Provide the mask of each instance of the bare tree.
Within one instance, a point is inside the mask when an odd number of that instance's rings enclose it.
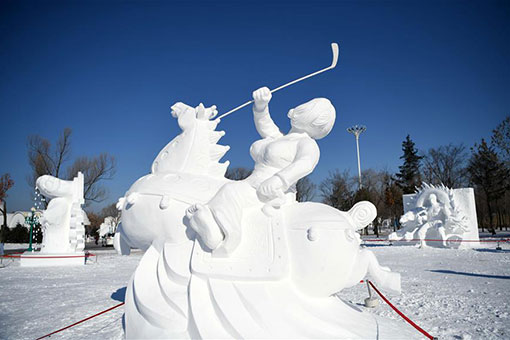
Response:
[[[380,211],[384,202],[385,180],[385,176],[388,175],[386,171],[379,171],[372,169],[367,169],[362,172],[362,187],[371,194],[369,196],[371,202],[377,207],[378,211]]]
[[[403,214],[403,191],[397,183],[394,177],[387,172],[384,176],[384,207],[380,214],[385,218],[389,218],[393,221],[394,229],[397,225],[401,215]]]
[[[9,173],[6,173],[0,177],[0,210],[3,216],[3,222],[0,228],[0,243],[3,243],[4,239],[4,234],[7,230],[7,207],[5,199],[7,198],[7,191],[14,185],[14,181],[11,178]]]
[[[348,210],[352,207],[354,198],[354,192],[352,183],[348,170],[341,173],[338,169],[329,173],[327,178],[321,182],[319,189],[323,203],[327,204],[335,208],[342,210]]]
[[[102,209],[99,215],[103,220],[108,217],[111,217],[112,219],[113,224],[116,226],[120,223],[121,219],[121,211],[117,210],[116,203],[111,203],[113,204],[108,205]]]
[[[86,212],[86,213],[90,223],[86,228],[86,234],[89,235],[96,237],[96,245],[97,243],[98,231],[101,223],[102,223],[104,219],[100,215],[90,211]]]
[[[310,180],[308,176],[307,177],[301,178],[296,184],[296,199],[298,202],[302,202],[311,201],[315,196],[316,189],[316,185]]]
[[[84,199],[89,202],[100,202],[104,200],[107,195],[107,191],[105,187],[101,186],[101,181],[106,180],[111,180],[115,174],[116,168],[116,163],[114,157],[102,152],[99,156],[93,158],[83,157],[78,158],[67,170],[67,178],[70,179],[76,177],[78,172],[82,172],[84,175]]]
[[[236,180],[242,180],[250,176],[252,172],[253,171],[243,167],[235,167],[233,168],[228,168],[226,173],[225,176],[227,179]]]
[[[497,127],[497,128],[493,130],[493,134],[491,140],[492,144],[496,147],[499,152],[499,156],[508,163],[510,163],[510,116],[507,116]]]
[[[65,179],[71,179],[75,177],[80,170],[84,175],[84,197],[87,204],[91,202],[101,202],[107,197],[107,189],[101,185],[101,181],[112,179],[116,170],[116,165],[115,158],[107,153],[103,153],[95,157],[78,157],[67,170],[63,171],[64,165],[70,160],[71,146],[71,139],[72,129],[66,128],[60,136],[57,141],[55,150],[52,151],[51,143],[46,139],[38,135],[29,136],[27,144],[28,148],[28,155],[29,163],[32,169],[32,173],[28,178],[28,184],[34,188],[37,178],[43,175],[51,175],[58,178]]]
[[[467,165],[468,155],[466,151],[466,147],[462,144],[458,145],[449,144],[449,145],[429,149],[423,159],[423,174],[426,182],[430,184],[443,184],[448,187],[452,188],[456,188],[464,186],[468,180]]]
[[[64,163],[69,160],[70,152],[70,141],[71,129],[65,128],[63,132],[59,137],[57,142],[57,146],[54,152],[51,152],[51,143],[46,139],[38,135],[33,135],[28,137],[28,153],[29,163],[33,170],[32,174],[28,179],[29,184],[34,188],[36,179],[39,177],[46,174],[50,174],[56,177],[60,178],[61,168]]]

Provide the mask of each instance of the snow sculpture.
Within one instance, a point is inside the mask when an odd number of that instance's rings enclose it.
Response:
[[[117,226],[117,217],[108,216],[106,217],[105,217],[103,222],[100,226],[99,231],[99,237],[101,238],[107,236],[108,234],[112,234],[113,235]]]
[[[346,213],[320,203],[298,203],[295,199],[295,182],[314,170],[319,158],[319,149],[315,140],[326,136],[332,128],[335,118],[335,109],[327,99],[315,99],[288,112],[292,127],[287,136],[281,133],[269,115],[268,106],[271,96],[267,87],[254,92],[254,118],[257,129],[263,138],[252,145],[250,151],[256,165],[252,175],[243,181],[229,181],[223,177],[228,163],[217,162],[229,148],[215,144],[224,133],[215,131],[218,120],[211,120],[216,114],[215,106],[205,109],[202,104],[195,108],[179,103],[171,108],[183,132],[164,148],[153,163],[152,173],[136,181],[117,206],[122,209],[122,222],[118,230],[116,246],[125,254],[130,246],[147,249],[128,285],[125,310],[125,338],[314,338],[323,337],[344,338],[415,337],[391,322],[362,311],[334,295],[344,288],[355,285],[368,274],[381,288],[400,292],[400,275],[380,265],[372,252],[359,248],[360,238],[357,232],[376,217],[376,207],[369,202],[359,202]]]
[[[40,254],[44,254],[44,261],[38,254],[30,258],[32,253],[25,253],[22,259],[21,264],[25,266],[39,266],[68,265],[85,264],[84,250],[84,213],[81,206],[84,202],[83,196],[84,180],[83,174],[80,171],[75,179],[71,181],[62,180],[49,175],[45,175],[38,178],[36,182],[36,186],[45,197],[51,199],[46,210],[42,214],[40,221],[43,232],[43,239]]]
[[[403,229],[389,235],[389,240],[405,240],[420,239],[420,248],[429,245],[438,247],[461,248],[467,248],[479,246],[479,237],[473,188],[451,189],[443,185],[435,186],[424,183],[414,195],[404,195],[404,214],[400,219]],[[462,242],[463,239],[471,242]]]

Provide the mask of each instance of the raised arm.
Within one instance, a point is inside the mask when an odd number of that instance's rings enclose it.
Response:
[[[254,106],[253,105],[254,120],[257,131],[262,138],[270,137],[275,138],[283,136],[278,127],[273,121],[270,116],[268,108],[268,104],[272,96],[270,91],[268,87],[263,87],[253,92]]]

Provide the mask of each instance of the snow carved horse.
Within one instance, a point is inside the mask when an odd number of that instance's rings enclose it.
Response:
[[[151,173],[141,178],[135,182],[123,198],[119,199],[117,208],[122,211],[122,217],[116,241],[117,249],[121,250],[123,254],[129,254],[129,248],[137,248],[145,250],[151,245],[154,240],[159,240],[179,243],[189,239],[189,231],[183,220],[185,211],[192,204],[198,202],[207,202],[227,180],[224,175],[230,162],[218,163],[222,156],[229,150],[228,146],[217,145],[218,140],[226,133],[214,130],[219,122],[209,120],[215,113],[215,107],[206,108],[201,104],[196,109],[181,103],[177,103],[172,106],[172,116],[178,120],[178,124],[183,132],[176,137],[162,149],[152,164]]]
[[[352,286],[369,274],[381,288],[400,292],[400,276],[379,265],[372,252],[359,249],[360,237],[356,231],[370,223],[376,216],[375,206],[368,202],[360,202],[346,213],[320,203],[290,201],[278,208],[263,211],[260,205],[247,208],[242,216],[243,236],[235,251],[225,256],[217,256],[205,245],[201,236],[190,227],[186,212],[190,205],[197,203],[206,204],[224,184],[231,182],[223,177],[229,162],[219,163],[220,158],[228,151],[228,147],[216,144],[225,133],[215,130],[219,120],[211,120],[216,113],[215,107],[205,108],[202,104],[195,109],[179,102],[172,107],[172,113],[183,132],[162,149],[152,166],[152,173],[136,181],[123,198],[119,199],[118,208],[122,210],[122,223],[116,236],[116,248],[126,255],[132,246],[146,251],[128,286],[126,297],[125,322],[126,338],[278,338],[327,337],[372,338],[407,333],[387,320],[377,319],[334,296],[344,288]]]

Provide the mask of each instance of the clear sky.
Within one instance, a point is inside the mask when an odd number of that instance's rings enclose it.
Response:
[[[492,129],[510,113],[510,1],[297,1],[293,2],[235,1],[180,2],[164,1],[94,1],[30,2],[5,0],[0,3],[0,174],[9,172],[16,184],[9,192],[9,210],[26,210],[31,208],[26,141],[28,134],[38,134],[54,142],[66,126],[72,128],[72,157],[109,152],[117,158],[118,169],[114,180],[105,183],[111,194],[104,204],[116,201],[136,179],[148,173],[153,160],[161,148],[179,132],[176,122],[170,115],[169,107],[179,100],[196,107],[201,102],[208,106],[215,103],[222,113],[250,99],[252,90],[265,85],[272,88],[329,65],[331,61],[330,42],[339,42],[341,55],[336,69],[278,92],[270,104],[271,115],[284,132],[290,127],[286,114],[289,109],[315,97],[328,97],[337,108],[337,122],[331,134],[320,141],[321,159],[311,179],[317,184],[336,168],[357,171],[354,137],[346,132],[346,127],[363,123],[368,129],[360,138],[362,168],[397,170],[400,164],[401,144],[408,133],[421,151],[449,143],[471,145],[483,138],[489,138]],[[251,117],[251,110],[246,108],[224,119],[218,127],[227,133],[220,142],[232,146],[225,158],[234,166],[253,167],[248,146],[258,138]]]

